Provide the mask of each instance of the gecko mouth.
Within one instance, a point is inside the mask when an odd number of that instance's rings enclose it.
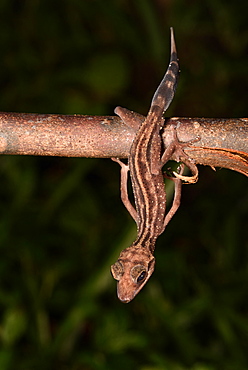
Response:
[[[133,296],[132,297],[122,296],[117,292],[118,299],[123,303],[130,303],[128,302],[132,301],[136,294]]]
[[[123,298],[121,298],[118,294],[118,299],[123,303],[129,303],[132,299],[133,298],[129,299],[131,298],[125,298],[127,297]]]

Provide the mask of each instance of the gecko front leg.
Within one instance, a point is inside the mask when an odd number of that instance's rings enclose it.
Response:
[[[169,211],[166,215],[164,219],[163,227],[165,228],[174,215],[178,209],[180,205],[181,201],[182,184],[182,180],[181,179],[177,177],[173,178],[174,177],[167,177],[174,182],[174,196],[172,205]],[[183,164],[180,166],[180,170],[178,175],[180,175],[182,174],[184,169],[184,165]]]
[[[129,166],[124,163],[117,158],[110,158],[114,161],[118,163],[121,167],[121,180],[120,185],[121,195],[121,199],[126,208],[136,223],[137,223],[137,212],[136,210],[130,201],[128,195],[127,185],[128,179]]]

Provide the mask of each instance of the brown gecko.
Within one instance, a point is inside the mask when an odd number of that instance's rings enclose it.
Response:
[[[133,299],[146,283],[154,271],[155,259],[153,255],[157,238],[164,230],[166,226],[177,210],[180,204],[181,192],[181,179],[186,179],[182,175],[182,168],[177,177],[172,178],[175,183],[175,191],[173,203],[168,213],[166,215],[166,197],[162,167],[179,148],[180,156],[185,156],[181,147],[184,144],[179,143],[175,135],[175,140],[161,155],[162,147],[162,139],[160,133],[163,123],[163,114],[170,104],[174,96],[179,72],[179,68],[173,30],[171,27],[171,53],[169,65],[163,79],[153,97],[150,109],[146,118],[140,125],[131,147],[127,165],[122,162],[118,159],[111,158],[120,164],[121,168],[121,197],[124,204],[127,209],[136,222],[138,231],[136,239],[131,246],[122,251],[116,263],[111,266],[111,271],[114,278],[118,281],[117,286],[117,290],[118,298],[123,302],[128,303]],[[130,111],[124,108],[118,107],[114,110],[128,126],[135,126],[135,118]],[[127,188],[128,170],[130,173],[135,202],[135,208],[129,200]]]

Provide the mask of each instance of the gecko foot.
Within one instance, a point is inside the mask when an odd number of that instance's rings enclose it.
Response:
[[[177,178],[184,181],[188,183],[193,183],[197,182],[198,178],[198,169],[193,160],[185,153],[184,148],[187,147],[200,140],[200,138],[196,138],[196,139],[185,142],[180,142],[178,139],[175,126],[172,127],[173,131],[173,141],[171,145],[173,149],[171,150],[172,152],[173,157],[177,162],[181,162],[187,166],[190,170],[193,176],[189,176],[183,175],[180,170],[180,173],[173,171],[173,175]],[[169,148],[169,146],[162,157],[162,163],[164,163],[168,160],[166,157],[166,153]]]
[[[119,158],[113,157],[111,157],[111,160],[118,163],[121,167],[122,168],[124,169],[124,167],[127,172],[129,171],[129,166],[122,162]]]

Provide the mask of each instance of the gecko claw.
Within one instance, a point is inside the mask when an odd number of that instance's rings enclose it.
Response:
[[[198,180],[198,169],[197,172],[192,176],[188,176],[182,175],[174,171],[173,170],[173,175],[177,178],[191,184],[194,183],[196,183]]]

